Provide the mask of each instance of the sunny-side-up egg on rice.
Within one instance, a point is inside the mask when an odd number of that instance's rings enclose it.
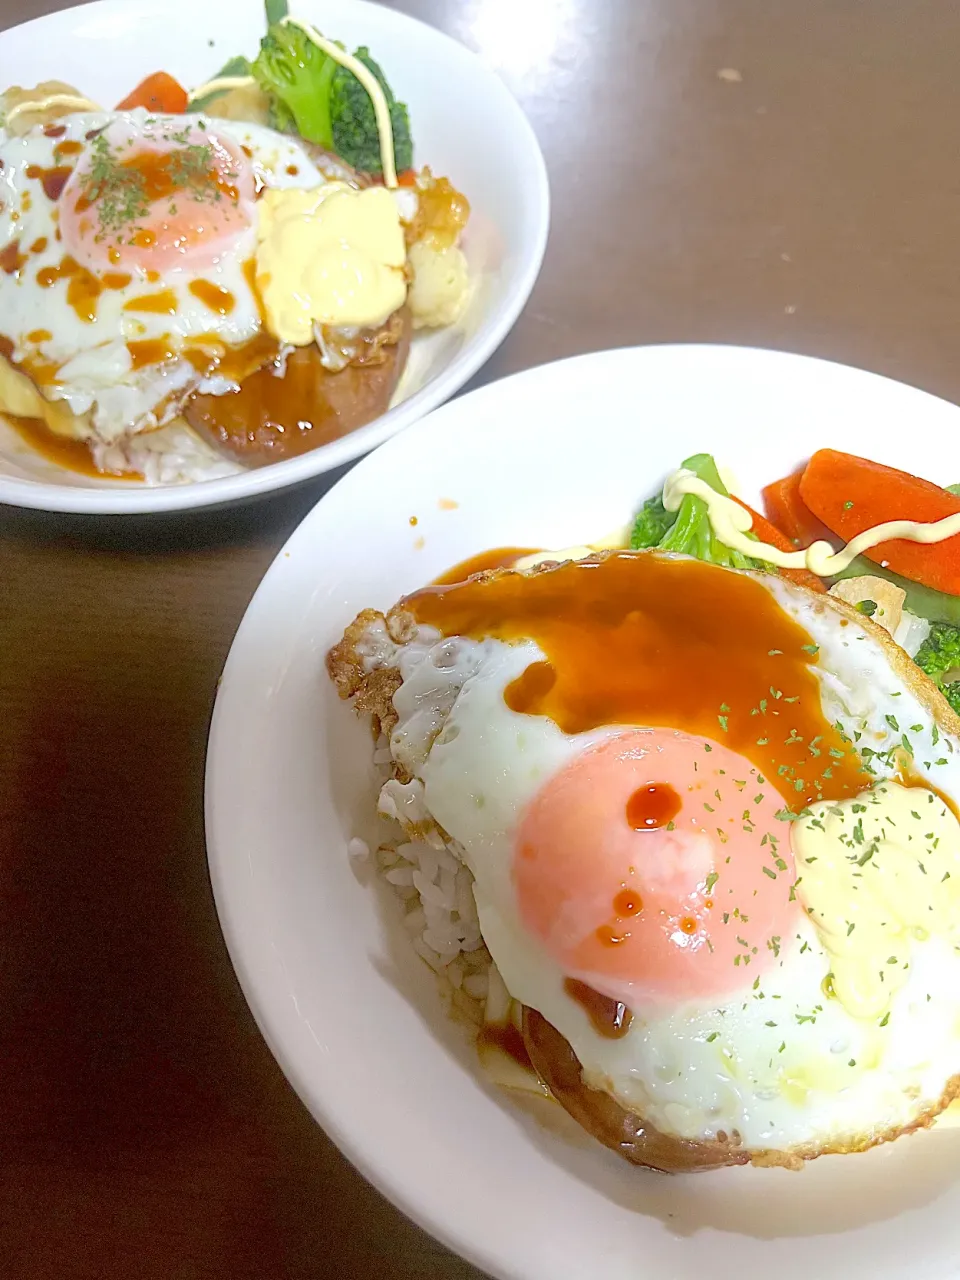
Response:
[[[140,108],[127,111],[78,111],[0,132],[0,407],[33,441],[69,440],[88,447],[96,473],[138,472],[154,483],[207,478],[294,455],[362,425],[386,410],[406,360],[411,326],[447,322],[452,316],[418,315],[407,257],[419,212],[417,192],[372,185],[332,155],[265,126],[193,115],[157,115]]]
[[[142,109],[118,115],[78,114],[0,145],[0,242],[7,246],[0,281],[0,327],[4,353],[58,406],[84,422],[102,470],[123,470],[123,457],[111,459],[111,448],[133,425],[157,426],[176,414],[191,391],[217,391],[220,379],[250,371],[218,368],[225,360],[256,368],[262,353],[250,345],[263,332],[252,270],[256,245],[255,207],[258,187],[317,186],[323,177],[298,143],[256,126],[218,125],[214,133],[203,119],[150,115]],[[144,178],[149,209],[140,201],[140,176]]]
[[[588,1131],[634,1162],[673,1172],[752,1162],[790,1166],[824,1153],[858,1151],[931,1122],[960,1084],[960,722],[939,693],[883,630],[843,601],[813,593],[777,575],[733,571],[679,557],[619,552],[531,572],[500,571],[413,594],[385,615],[362,613],[327,659],[340,692],[372,718],[392,774],[381,792],[380,809],[399,818],[410,844],[386,857],[394,882],[415,899],[409,917],[421,955],[468,953],[474,992],[488,991],[487,1017],[505,985],[538,1077]],[[476,912],[463,895],[471,879]]]

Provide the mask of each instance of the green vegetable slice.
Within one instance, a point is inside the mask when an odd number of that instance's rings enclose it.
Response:
[[[238,56],[229,60],[216,74],[212,79],[218,79],[230,77],[248,76],[252,74],[251,65],[248,59],[242,56]],[[214,89],[198,98],[191,99],[188,108],[188,112],[200,112],[208,109],[211,104],[226,94],[229,90],[224,88]]]
[[[670,528],[676,517],[675,513],[667,512],[663,506],[662,495],[658,494],[645,502],[635,521],[631,536],[630,545],[633,550],[645,549],[657,546],[662,538]]]
[[[631,534],[631,548],[635,550],[655,547],[665,551],[688,555],[703,561],[733,568],[767,568],[762,563],[726,546],[715,537],[704,500],[694,495],[685,495],[676,513],[665,512],[661,494],[647,500],[636,518]],[[682,469],[691,471],[718,493],[729,497],[712,456],[708,454],[696,454],[681,463]]]
[[[953,596],[915,583],[864,557],[857,557],[849,566],[834,577],[830,582],[867,575],[879,576],[902,588],[906,594],[904,607],[916,616],[932,622],[941,622],[960,626],[960,596]]]

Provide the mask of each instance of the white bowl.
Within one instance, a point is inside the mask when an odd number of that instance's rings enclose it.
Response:
[[[464,320],[454,329],[416,337],[395,406],[371,424],[303,456],[230,477],[195,484],[151,487],[124,481],[99,480],[67,471],[38,456],[0,418],[0,501],[20,506],[62,511],[117,514],[182,509],[229,502],[289,486],[342,465],[372,449],[453,395],[487,360],[512,328],[534,285],[544,253],[549,223],[549,194],[544,160],[528,120],[496,74],[460,44],[425,24],[365,0],[296,0],[290,10],[351,47],[367,43],[384,69],[398,97],[409,105],[417,160],[452,179],[469,197],[473,210],[463,246],[480,286]],[[261,0],[100,0],[93,4],[58,12],[0,33],[1,79],[27,85],[53,78],[68,82],[106,104],[117,102],[148,73],[164,68],[189,86],[208,80],[230,55],[255,52],[266,22]]]
[[[603,535],[624,522],[682,458],[707,449],[738,476],[746,500],[821,446],[852,450],[949,484],[960,474],[960,409],[900,384],[822,361],[737,348],[667,347],[604,352],[543,367],[485,387],[439,410],[362,462],[329,492],[298,529],[265,577],[236,636],[218,696],[209,745],[206,808],[210,867],[223,929],[247,999],[274,1054],[309,1109],[364,1174],[412,1218],[495,1276],[523,1280],[735,1279],[768,1274],[784,1280],[847,1275],[883,1280],[957,1276],[960,1253],[960,1131],[940,1128],[863,1155],[825,1158],[799,1172],[734,1168],[672,1179],[635,1170],[564,1122],[545,1127],[483,1081],[472,1052],[440,1012],[431,977],[371,888],[356,880],[345,849],[371,802],[369,733],[334,695],[324,671],[324,654],[361,607],[383,607],[472,554],[497,545],[563,547]]]

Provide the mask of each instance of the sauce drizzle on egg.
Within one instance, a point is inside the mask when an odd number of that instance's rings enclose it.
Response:
[[[171,289],[164,289],[151,294],[142,295],[132,298],[124,304],[124,310],[130,312],[176,315],[177,311],[177,300],[175,292]]]
[[[532,1072],[533,1068],[524,1041],[523,1035],[511,1022],[503,1023],[484,1023],[477,1035],[477,1046],[480,1053],[485,1048],[494,1048],[505,1055],[523,1069]]]
[[[625,1004],[601,993],[578,979],[566,978],[564,982],[564,991],[583,1008],[596,1032],[606,1039],[621,1039],[628,1033],[633,1019],[632,1011],[627,1008]]]
[[[434,585],[450,585],[464,581],[475,574],[512,566],[519,560],[535,553],[534,549],[517,547],[501,547],[482,552],[454,565],[434,580]],[[416,524],[416,517],[411,517],[411,524]]]
[[[39,181],[48,200],[55,203],[60,197],[67,182],[73,171],[72,166],[58,165],[48,167],[32,164],[27,166],[26,171],[27,177]]]
[[[123,290],[132,280],[130,273],[119,271],[108,271],[99,276],[80,264],[71,255],[66,255],[58,266],[42,267],[37,274],[37,283],[42,288],[50,288],[63,279],[68,281],[67,302],[73,309],[80,320],[86,323],[92,323],[96,320],[98,299],[105,290]]]
[[[34,418],[18,418],[11,415],[5,419],[9,424],[32,449],[49,461],[72,472],[102,480],[104,476],[125,481],[138,481],[144,479],[140,474],[130,471],[124,473],[98,470],[86,441],[54,432],[43,420]]]
[[[792,810],[811,802],[853,796],[870,783],[855,749],[824,716],[811,636],[781,608],[773,594],[757,579],[702,563],[626,551],[595,562],[570,562],[534,575],[512,574],[445,587],[424,588],[404,601],[419,622],[437,627],[443,634],[535,641],[546,659],[531,664],[504,692],[508,707],[523,714],[549,716],[566,733],[580,733],[611,724],[664,726],[719,740],[748,759],[774,785]]]
[[[191,282],[188,287],[190,292],[210,310],[221,316],[227,316],[234,310],[236,303],[234,295],[228,290],[223,288],[208,280],[198,279]]]
[[[20,242],[18,238],[10,241],[0,251],[0,269],[10,275],[18,275],[27,259],[25,255],[20,251]]]
[[[653,783],[639,789],[632,794],[626,806],[626,819],[629,826],[635,830],[648,830],[662,828],[680,812],[681,801],[675,789],[668,783]]]

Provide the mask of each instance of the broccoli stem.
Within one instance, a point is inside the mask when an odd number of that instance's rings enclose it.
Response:
[[[706,562],[738,569],[757,568],[757,562],[738,551],[727,547],[716,538],[710,521],[706,502],[698,496],[686,494],[673,517],[662,506],[662,494],[648,500],[636,518],[631,537],[631,547],[636,550],[654,547],[660,550],[690,556]],[[701,453],[687,458],[681,465],[682,469],[692,472],[722,496],[729,496],[712,455]]]
[[[630,545],[633,550],[647,549],[658,545],[661,539],[674,522],[674,513],[667,513],[662,503],[662,495],[658,493],[655,497],[648,499],[636,518],[631,535]]]
[[[660,541],[659,546],[660,550],[683,552],[699,556],[704,549],[702,536],[704,520],[706,516],[706,505],[701,498],[688,494],[683,497],[673,524]]]

